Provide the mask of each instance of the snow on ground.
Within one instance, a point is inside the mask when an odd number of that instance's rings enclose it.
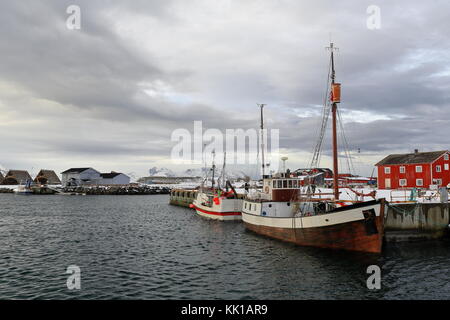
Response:
[[[411,197],[411,190],[387,190],[368,188],[354,188],[353,190],[363,194],[367,194],[373,191],[376,191],[376,199],[385,198],[387,201],[392,202],[409,201]],[[362,200],[361,197],[356,195],[351,189],[347,188],[340,188],[340,199],[345,200],[349,200],[353,201],[358,200],[369,201],[374,199],[370,196],[364,196]],[[440,195],[438,191],[431,190],[427,190],[423,196],[417,197],[417,201],[423,203],[431,203],[440,202]],[[317,188],[315,192],[324,193],[333,193],[333,189],[325,188]]]

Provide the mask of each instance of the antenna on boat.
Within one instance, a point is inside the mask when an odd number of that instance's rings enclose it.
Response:
[[[331,54],[331,94],[330,99],[332,103],[332,110],[331,108],[332,116],[332,134],[333,156],[333,182],[334,194],[335,200],[339,200],[338,162],[337,135],[337,103],[340,103],[340,84],[335,82],[334,54],[334,50],[335,51],[339,49],[335,47],[332,41],[329,48],[327,47]]]
[[[258,107],[260,107],[261,113],[260,121],[261,123],[260,127],[261,129],[261,144],[260,142],[261,147],[262,173],[262,177],[264,180],[265,172],[265,168],[264,149],[264,124],[263,109],[266,104],[258,104]]]

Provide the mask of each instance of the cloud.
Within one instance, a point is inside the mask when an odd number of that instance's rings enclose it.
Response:
[[[268,127],[280,129],[280,145],[290,156],[292,166],[302,166],[308,163],[317,135],[328,65],[328,52],[324,49],[331,36],[339,48],[336,58],[337,81],[342,82],[343,101],[340,106],[352,154],[362,157],[366,175],[376,159],[390,153],[411,151],[416,148],[423,150],[448,149],[450,73],[446,63],[449,59],[448,2],[436,1],[434,5],[414,0],[402,5],[388,1],[378,1],[381,12],[381,30],[369,30],[366,26],[368,0],[357,3],[328,1],[310,3],[286,0],[244,1],[128,1],[76,1],[81,9],[81,30],[66,29],[67,8],[73,1],[29,2],[4,1],[0,15],[0,58],[0,114],[3,157],[0,162],[9,167],[53,167],[58,170],[71,166],[96,165],[143,174],[154,164],[167,165],[173,144],[170,140],[171,132],[177,128],[192,129],[194,120],[202,120],[204,128],[256,128],[259,120],[256,103],[267,103],[266,116]],[[325,162],[330,152],[329,134],[324,144]]]

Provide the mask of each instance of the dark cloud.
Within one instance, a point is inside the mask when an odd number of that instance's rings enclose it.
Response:
[[[66,9],[73,1],[29,2],[3,1],[0,16],[0,118],[3,124],[0,131],[6,141],[2,149],[9,155],[0,161],[4,166],[33,165],[33,161],[47,162],[62,169],[65,165],[55,161],[82,161],[92,156],[106,163],[115,155],[128,160],[133,169],[144,173],[148,165],[141,163],[143,157],[169,159],[172,144],[170,134],[176,128],[192,128],[193,121],[202,119],[204,128],[253,128],[258,126],[258,110],[255,103],[267,103],[267,126],[280,129],[281,145],[287,152],[309,154],[315,144],[328,65],[328,54],[325,48],[330,36],[340,49],[336,57],[337,80],[342,82],[343,100],[341,106],[351,151],[360,150],[362,155],[383,157],[387,153],[409,151],[416,148],[424,150],[447,149],[450,119],[449,88],[450,69],[448,3],[444,1],[395,3],[391,1],[380,1],[376,4],[381,8],[381,30],[366,29],[367,8],[373,1],[348,2],[322,1],[314,4],[288,0],[278,1],[271,0],[254,2],[224,0],[213,3],[206,1],[111,1],[76,1],[82,10],[82,29],[74,32],[66,28]],[[324,144],[324,155],[330,155],[329,135]]]

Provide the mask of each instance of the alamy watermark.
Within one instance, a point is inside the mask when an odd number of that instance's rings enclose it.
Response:
[[[371,265],[367,268],[366,273],[370,275],[366,282],[367,288],[370,290],[377,290],[381,289],[381,270],[379,266],[375,265]]]
[[[370,5],[369,7],[368,5],[366,12],[369,16],[368,16],[366,21],[366,25],[369,30],[377,30],[381,28],[381,10],[379,6],[375,5]]]
[[[81,288],[81,270],[78,266],[74,265],[70,265],[72,266],[67,267],[66,274],[70,274],[71,275],[67,278],[66,285],[69,290],[80,290]]]
[[[211,161],[213,151],[217,156],[226,152],[226,164],[255,164],[260,163],[263,152],[265,166],[269,166],[268,170],[278,171],[279,161],[279,129],[246,129],[226,129],[225,132],[214,128],[210,128],[204,131],[202,121],[194,121],[193,132],[183,128],[179,128],[173,131],[171,137],[171,141],[176,143],[171,152],[171,160],[176,164],[202,164]],[[218,156],[218,162],[223,160]]]
[[[68,18],[66,20],[66,27],[70,30],[80,30],[81,28],[81,8],[77,5],[71,5],[67,7],[66,12],[66,13],[69,14]]]

